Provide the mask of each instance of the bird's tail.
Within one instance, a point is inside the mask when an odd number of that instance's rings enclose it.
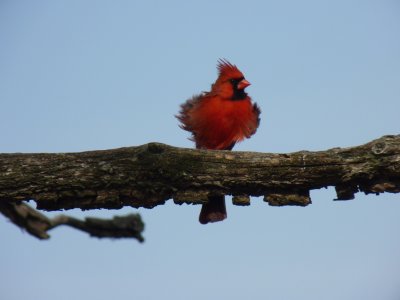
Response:
[[[199,217],[199,223],[204,224],[222,221],[227,218],[227,213],[225,203],[224,195],[219,195],[217,196],[210,196],[209,198],[209,202],[202,205],[202,208]]]

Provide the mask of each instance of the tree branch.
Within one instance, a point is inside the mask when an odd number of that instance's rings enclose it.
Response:
[[[183,149],[157,143],[152,143],[140,146],[108,150],[76,153],[0,154],[0,203],[10,203],[33,199],[41,210],[112,208],[127,206],[151,208],[173,198],[176,204],[189,203],[199,204],[206,202],[209,194],[230,194],[234,196],[233,203],[239,205],[246,205],[250,203],[249,196],[264,196],[264,200],[271,205],[308,205],[311,201],[309,191],[329,186],[335,186],[338,200],[346,200],[353,199],[356,192],[373,193],[389,192],[398,193],[400,189],[400,135],[383,137],[361,146],[346,148],[336,148],[318,152],[303,151],[286,154],[279,154]]]
[[[93,237],[104,238],[134,238],[141,242],[145,240],[140,233],[144,230],[144,225],[139,214],[129,214],[125,216],[115,216],[112,220],[86,217],[84,221],[65,215],[61,214],[53,218],[49,218],[28,205],[24,203],[10,203],[4,202],[0,204],[0,212],[11,220],[15,224],[29,233],[39,239],[47,239],[51,236],[46,232],[60,225],[66,225],[88,233]]]

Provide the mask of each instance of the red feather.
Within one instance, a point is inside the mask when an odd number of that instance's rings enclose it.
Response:
[[[219,59],[218,62],[217,68],[219,72],[219,76],[236,77],[243,77],[243,75],[241,71],[234,65],[225,59]]]
[[[255,133],[259,125],[260,110],[256,103],[253,104],[250,97],[243,90],[250,84],[244,77],[241,71],[234,65],[222,58],[218,63],[219,76],[216,81],[212,86],[210,91],[193,97],[182,104],[180,112],[177,117],[181,123],[180,127],[192,133],[191,139],[196,143],[196,148],[220,150],[231,150],[236,143],[248,138]],[[220,221],[226,218],[226,212],[224,198],[223,196],[210,197],[208,204],[204,204],[200,215],[200,222],[204,224],[210,222]]]

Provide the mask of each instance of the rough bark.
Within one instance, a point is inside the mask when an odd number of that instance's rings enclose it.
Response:
[[[286,154],[273,154],[265,153],[184,149],[157,143],[152,143],[136,147],[76,153],[0,154],[0,202],[16,202],[33,199],[41,210],[112,208],[119,208],[126,206],[151,208],[172,198],[176,204],[189,203],[199,204],[206,202],[209,194],[229,194],[234,196],[233,203],[239,205],[246,205],[250,203],[249,196],[264,196],[264,200],[271,205],[308,205],[311,201],[308,191],[329,186],[335,186],[338,200],[346,200],[353,199],[356,192],[372,193],[391,192],[396,193],[400,191],[400,135],[383,137],[361,146],[346,148],[336,148],[318,152],[303,151]]]

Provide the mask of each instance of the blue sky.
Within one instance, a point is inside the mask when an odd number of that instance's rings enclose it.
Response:
[[[399,134],[400,86],[400,4],[397,0],[366,1],[205,1],[4,1],[0,1],[0,152],[71,152],[132,146],[154,141],[182,147],[194,147],[174,117],[181,103],[194,94],[208,89],[216,77],[217,58],[226,58],[239,67],[251,83],[248,92],[262,109],[260,128],[255,136],[234,148],[238,151],[286,152],[358,145],[387,134]],[[139,209],[146,223],[145,242],[96,240],[68,228],[55,229],[49,241],[37,241],[0,216],[0,234],[3,238],[0,262],[0,298],[10,300],[29,299],[108,299],[112,298],[167,299],[371,299],[396,300],[400,295],[399,194],[387,194],[378,196],[357,194],[354,201],[334,202],[335,194],[332,188],[311,192],[313,204],[307,207],[269,207],[259,198],[253,198],[251,207],[235,207],[228,201],[228,218],[225,222],[204,226],[197,222],[199,206],[177,206],[170,202],[151,210]],[[133,212],[133,207],[118,211],[68,211],[75,216],[109,216]]]

